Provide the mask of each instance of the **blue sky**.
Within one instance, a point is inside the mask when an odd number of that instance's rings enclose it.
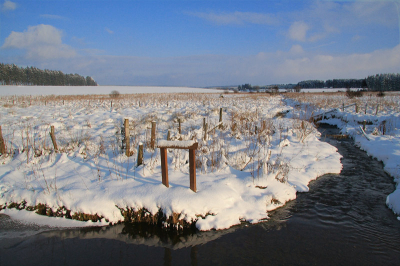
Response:
[[[20,66],[33,66],[92,76],[100,85],[141,85],[196,86],[233,85],[247,83],[258,85],[293,83],[306,79],[363,78],[371,74],[400,72],[399,18],[400,1],[261,1],[244,1],[144,0],[130,1],[66,0],[54,1],[0,0],[0,62],[14,63]]]

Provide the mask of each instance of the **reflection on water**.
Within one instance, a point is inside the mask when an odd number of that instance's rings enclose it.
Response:
[[[73,265],[209,265],[226,265],[265,264],[278,265],[287,264],[294,265],[378,265],[398,265],[400,254],[400,223],[392,212],[385,205],[387,195],[394,190],[393,179],[384,173],[381,163],[373,160],[354,146],[351,140],[341,140],[325,139],[336,146],[344,157],[342,161],[344,167],[341,175],[326,175],[310,183],[310,192],[299,194],[296,200],[271,213],[269,221],[255,225],[243,225],[234,227],[228,230],[207,232],[187,231],[180,233],[163,231],[158,228],[144,225],[121,225],[99,228],[88,228],[77,230],[56,230],[43,232],[32,236],[28,232],[35,231],[40,232],[41,228],[32,228],[24,231],[19,224],[14,228],[8,220],[8,231],[16,230],[11,235],[20,237],[6,240],[0,237],[0,265],[52,265],[56,264]],[[0,236],[4,236],[7,226],[3,228],[4,219],[0,218]],[[324,128],[320,131],[330,131],[335,129]],[[327,132],[327,134],[337,134],[337,132]]]

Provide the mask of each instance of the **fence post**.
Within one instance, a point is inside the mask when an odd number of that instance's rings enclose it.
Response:
[[[379,106],[379,104],[377,104],[376,109],[376,116],[378,114]]]
[[[161,159],[162,177],[162,184],[163,184],[167,187],[169,187],[168,174],[168,170],[167,153],[167,149],[165,148],[160,148]]]
[[[167,140],[170,141],[171,139],[171,133],[169,129],[167,135]]]
[[[357,115],[358,112],[358,104],[356,102],[355,107],[355,111]]]
[[[367,111],[367,102],[365,105],[365,115]]]
[[[190,181],[190,189],[195,192],[196,192],[196,171],[195,154],[195,149],[189,149],[189,163]]]
[[[219,123],[220,121],[219,129],[223,128],[222,127],[222,116],[223,108],[220,108]]]
[[[345,106],[344,108],[344,103],[342,103],[342,110],[344,113]]]
[[[155,149],[155,145],[156,133],[156,122],[153,121],[152,123],[151,132],[151,145],[150,143],[151,149]]]
[[[207,139],[208,124],[209,123],[205,123],[204,130],[204,141],[208,140]]]
[[[143,144],[140,143],[139,146],[138,151],[137,166],[137,167],[143,164]]]
[[[55,151],[56,150],[58,150],[58,147],[56,141],[54,129],[54,126],[51,126],[51,130],[50,134]]]
[[[1,154],[5,154],[6,152],[4,138],[3,140],[1,125],[0,127],[0,152]]]
[[[366,120],[364,120],[363,123],[363,129],[365,132],[366,126]]]
[[[180,135],[181,133],[181,120],[182,119],[178,118],[178,131]]]
[[[124,128],[125,140],[126,156],[129,157],[130,155],[130,141],[129,124],[129,119],[125,119],[124,122]]]
[[[386,132],[386,121],[382,121],[382,132],[384,136]]]

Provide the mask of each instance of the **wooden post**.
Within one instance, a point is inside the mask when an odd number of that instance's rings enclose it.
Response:
[[[126,156],[129,157],[130,157],[130,141],[129,124],[129,119],[125,119],[124,122],[124,126],[125,142]]]
[[[367,102],[365,105],[365,115],[367,111]]]
[[[181,133],[181,120],[179,117],[178,122],[178,131],[180,135]]]
[[[63,100],[63,106],[65,104],[65,100]]]
[[[138,153],[137,163],[137,167],[143,164],[143,144],[139,144]]]
[[[167,187],[169,187],[168,174],[168,170],[167,153],[167,148],[160,148],[161,159],[162,177],[162,184],[163,184]]]
[[[258,127],[256,125],[255,127],[255,133],[256,135],[258,131]]]
[[[198,143],[194,143],[190,146],[183,146],[177,145],[172,141],[169,143],[165,143],[165,140],[163,144],[158,146],[160,149],[161,158],[162,178],[162,183],[167,187],[169,187],[168,174],[167,150],[168,149],[188,149],[189,151],[189,162],[190,184],[190,189],[195,192],[197,191],[196,184],[196,173],[195,156],[195,152],[198,147]]]
[[[342,103],[342,110],[344,113],[345,106],[344,108],[344,103]]]
[[[2,130],[0,125],[0,154],[2,154],[2,155],[6,153],[5,144],[2,134]]]
[[[167,135],[167,140],[170,141],[171,139],[171,133],[169,129]]]
[[[355,107],[355,112],[358,113],[358,104],[356,102]]]
[[[111,108],[112,110],[113,104],[112,99],[111,101]]]
[[[151,134],[151,149],[155,149],[156,132],[156,122],[153,121],[152,123]]]
[[[382,132],[384,136],[386,132],[386,121],[382,121]]]
[[[365,132],[366,126],[366,120],[364,120],[363,123],[363,129]]]
[[[51,126],[51,130],[50,134],[55,151],[56,150],[58,150],[58,147],[56,141],[54,129],[54,126]]]
[[[204,133],[204,141],[208,140],[207,139],[208,124],[208,123],[205,124]]]
[[[379,106],[379,104],[377,104],[376,109],[376,116],[378,114]]]
[[[197,191],[196,186],[196,171],[195,154],[195,149],[189,149],[189,163],[190,181],[190,189],[195,192]]]
[[[219,123],[220,121],[219,129],[222,129],[222,114],[223,108],[220,108]]]

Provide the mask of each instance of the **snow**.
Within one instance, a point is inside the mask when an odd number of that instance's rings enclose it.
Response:
[[[183,87],[139,86],[10,86],[4,85],[6,86],[0,86],[0,96],[21,95],[76,95],[99,94],[108,94],[115,90],[123,94],[155,93],[221,93],[221,90],[187,87]]]
[[[196,143],[192,140],[186,141],[173,141],[162,140],[158,141],[158,147],[173,147],[186,148],[191,146]]]
[[[328,111],[335,110],[326,114],[326,118],[320,122],[338,126],[342,133],[350,136],[355,140],[355,144],[370,155],[378,160],[383,162],[385,171],[394,178],[396,185],[396,190],[387,197],[386,204],[396,214],[400,217],[400,128],[400,92],[386,92],[386,97],[378,97],[374,96],[370,93],[366,93],[363,97],[351,100],[343,95],[320,96],[310,96],[306,99],[297,98],[304,104],[309,103],[316,105],[321,104],[322,108],[313,114],[321,114]],[[355,104],[343,110],[342,107],[348,105],[348,103],[357,103],[359,109],[357,114]],[[299,102],[288,99],[287,104],[294,106],[299,105]],[[363,120],[368,122],[363,131]],[[296,115],[308,115],[303,112]],[[383,129],[385,123],[385,134],[383,134]],[[312,110],[308,106],[308,113]],[[302,110],[307,110],[304,105]]]
[[[31,211],[11,209],[5,209],[0,213],[2,213],[10,217],[14,220],[19,221],[24,223],[40,225],[41,226],[45,226],[61,228],[87,227],[100,226],[108,225],[108,223],[104,221],[94,223],[96,222],[89,221],[85,222],[76,220],[60,218],[61,217],[54,217],[50,218],[46,216],[38,215]]]
[[[180,219],[189,222],[197,221],[195,226],[200,230],[225,229],[244,221],[255,223],[268,219],[268,212],[282,206],[287,202],[296,198],[296,192],[307,192],[309,182],[326,173],[340,173],[342,167],[337,149],[319,139],[319,134],[312,124],[295,119],[275,117],[277,113],[292,108],[285,105],[280,96],[228,94],[222,98],[217,94],[151,94],[143,96],[133,95],[113,100],[112,109],[109,98],[79,99],[65,101],[37,99],[29,105],[25,102],[17,102],[11,106],[14,96],[2,97],[0,101],[0,123],[9,155],[0,157],[0,205],[25,201],[27,206],[45,204],[55,212],[60,207],[64,207],[73,213],[85,213],[104,217],[101,222],[89,222],[90,226],[103,224],[109,222],[115,223],[124,219],[118,208],[146,209],[149,214],[156,214],[160,209],[167,216],[177,213]],[[188,151],[174,149],[169,151],[168,162],[170,188],[165,187],[161,182],[161,162],[159,149],[149,149],[151,122],[157,122],[157,143],[188,146],[196,142],[200,144],[196,154],[197,193],[189,189],[189,176]],[[134,154],[128,158],[123,149],[121,130],[124,118],[130,118],[130,149]],[[137,166],[137,147],[142,142],[145,148],[143,165]],[[55,125],[55,136],[59,150],[55,153],[49,134],[51,125]],[[203,139],[203,118],[206,118],[210,131],[206,140]],[[219,108],[225,105],[221,129],[219,126]],[[27,216],[20,215],[18,219],[32,220],[37,215],[32,212]],[[52,225],[62,224],[61,218],[47,218]],[[182,133],[178,134],[177,123],[179,117],[182,125]],[[1,211],[16,217],[14,211],[6,209]],[[169,130],[172,142],[164,141]]]

